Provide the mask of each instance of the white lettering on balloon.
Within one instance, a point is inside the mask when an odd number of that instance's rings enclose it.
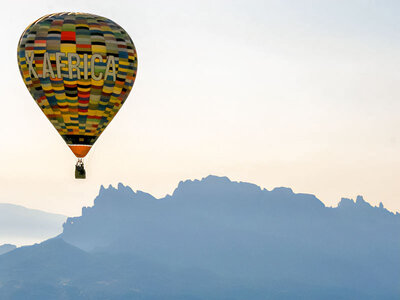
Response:
[[[29,74],[30,78],[47,78],[49,75],[52,79],[56,78],[63,79],[61,78],[77,79],[81,79],[81,72],[83,72],[83,77],[85,80],[89,79],[89,70],[91,79],[97,81],[104,79],[108,79],[109,76],[112,76],[112,80],[116,82],[116,68],[115,57],[111,55],[108,55],[105,61],[100,53],[93,54],[89,60],[87,54],[83,54],[83,62],[78,53],[65,53],[61,52],[51,53],[45,52],[43,57],[42,72],[41,76],[38,75],[36,68],[36,64],[33,51],[26,51],[25,54],[26,62],[28,66]],[[106,67],[101,66],[101,70],[96,73],[100,63],[104,65],[106,63]],[[51,58],[55,63],[55,70],[53,70],[53,66],[51,63]],[[66,68],[66,72],[62,73],[62,68]],[[76,78],[74,78],[74,74],[76,74]]]

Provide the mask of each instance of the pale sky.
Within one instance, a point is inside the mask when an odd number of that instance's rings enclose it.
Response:
[[[120,182],[160,197],[171,194],[180,180],[199,179],[210,174],[228,176],[231,180],[252,182],[270,190],[278,186],[291,187],[296,193],[313,193],[328,206],[336,206],[341,197],[355,198],[359,194],[374,206],[382,203],[391,211],[400,211],[400,89],[400,21],[398,17],[400,6],[396,1],[112,1],[53,1],[10,1],[3,8],[0,22],[2,69],[0,80],[3,104],[0,120],[0,201],[72,216],[80,214],[81,207],[92,205],[101,184],[108,185]],[[29,24],[44,15],[62,11],[85,12],[108,17],[123,27],[132,37],[138,53],[138,74],[133,90],[121,110],[99,139],[85,160],[87,172],[87,180],[74,180],[75,157],[37,106],[25,86],[18,70],[16,52],[19,36]]]

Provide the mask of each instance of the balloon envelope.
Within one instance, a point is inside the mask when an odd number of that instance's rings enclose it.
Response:
[[[18,46],[18,62],[21,75],[30,93],[40,108],[59,133],[75,155],[79,158],[83,158],[122,106],[129,94],[135,81],[137,66],[137,56],[135,47],[131,39],[124,29],[114,22],[104,17],[83,13],[57,13],[42,17],[30,25],[21,36]]]

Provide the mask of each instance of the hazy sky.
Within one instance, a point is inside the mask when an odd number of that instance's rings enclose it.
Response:
[[[359,194],[376,206],[381,200],[388,209],[400,211],[400,89],[400,20],[398,16],[400,5],[395,1],[100,1],[53,1],[11,1],[3,10],[0,22],[2,69],[0,80],[3,102],[0,120],[0,201],[71,215],[79,215],[82,206],[92,205],[100,185],[123,183],[160,197],[172,192],[180,180],[201,178],[210,174],[228,176],[231,180],[252,182],[269,189],[279,186],[291,187],[295,192],[313,193],[327,205],[336,205],[341,197],[355,198]],[[16,52],[19,36],[29,24],[45,14],[64,11],[86,12],[108,17],[123,27],[132,37],[138,52],[138,74],[133,90],[125,104],[92,149],[86,160],[87,180],[74,180],[75,157],[37,106],[25,86],[18,70]]]

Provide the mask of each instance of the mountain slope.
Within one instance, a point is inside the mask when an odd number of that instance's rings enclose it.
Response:
[[[49,213],[42,211],[33,209],[29,209],[22,206],[12,204],[0,203],[0,242],[16,244],[18,245],[25,244],[30,244],[42,241],[58,234],[62,231],[62,225],[67,217],[62,215]]]
[[[217,280],[214,274],[206,271],[193,269],[189,270],[173,271],[161,265],[130,255],[114,255],[106,253],[88,253],[67,243],[60,238],[54,238],[39,244],[19,248],[12,252],[0,256],[0,299],[39,299],[43,300],[48,299],[96,299],[187,299],[185,295],[199,293],[206,287],[217,287]],[[187,284],[199,280],[203,283],[193,287]]]
[[[181,182],[172,195],[157,199],[149,194],[119,184],[117,188],[102,188],[92,207],[83,208],[81,217],[69,218],[64,225],[63,233],[57,238],[38,245],[18,249],[0,256],[0,299],[22,299],[27,295],[34,299],[37,292],[41,299],[399,299],[400,292],[400,215],[389,212],[383,206],[373,207],[359,196],[356,200],[342,199],[336,208],[327,207],[313,195],[293,193],[292,189],[280,188],[268,191],[252,184],[232,181],[225,177],[210,176],[199,180]]]
[[[67,219],[61,237],[70,243],[87,250],[117,253],[132,253],[171,267],[185,267],[204,268],[222,277],[233,277],[244,282],[251,282],[262,287],[265,280],[277,281],[294,280],[300,285],[312,284],[326,289],[333,288],[337,285],[360,292],[367,289],[371,294],[388,291],[398,293],[400,278],[400,237],[400,217],[381,207],[372,207],[359,196],[356,201],[344,198],[335,209],[327,207],[313,195],[293,193],[292,189],[280,188],[268,191],[250,183],[232,182],[227,178],[210,176],[201,180],[181,182],[172,195],[161,199],[156,199],[147,193],[135,192],[121,184],[116,188],[101,189],[93,207],[82,209],[82,217]]]
[[[4,244],[0,246],[0,255],[4,254],[13,250],[17,247],[16,246],[11,244]]]

